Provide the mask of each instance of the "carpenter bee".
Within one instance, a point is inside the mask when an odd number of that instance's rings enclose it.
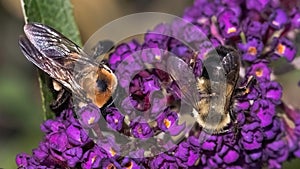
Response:
[[[203,67],[201,76],[196,78],[190,66],[178,57],[169,57],[168,61],[167,68],[172,77],[176,82],[183,96],[183,99],[188,102],[192,106],[194,110],[193,114],[198,124],[206,132],[214,134],[223,133],[229,130],[227,128],[230,123],[236,124],[236,116],[233,110],[234,106],[234,99],[238,96],[244,95],[250,84],[254,81],[253,77],[249,78],[245,86],[237,87],[237,83],[239,78],[240,64],[240,54],[233,48],[225,46],[220,46],[213,50],[208,52],[202,62]]]
[[[85,102],[91,102],[100,108],[101,108],[109,101],[117,86],[117,78],[110,68],[103,63],[96,63],[81,49],[77,45],[54,29],[39,23],[29,23],[24,26],[25,36],[21,36],[19,40],[19,44],[22,52],[28,60],[34,64],[40,69],[61,84],[72,93],[75,98]]]

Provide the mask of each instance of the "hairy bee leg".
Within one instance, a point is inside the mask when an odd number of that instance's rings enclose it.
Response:
[[[232,105],[229,111],[229,114],[231,119],[233,122],[233,126],[235,131],[236,131],[238,127],[237,116],[234,110],[233,106]]]
[[[233,110],[233,106],[231,106],[229,111],[230,119],[231,117],[232,121],[236,121],[237,119],[235,112]]]
[[[109,40],[102,40],[104,41],[99,41],[92,49],[93,53],[92,56],[94,59],[105,53],[109,52],[112,48],[113,50],[114,44],[114,42]]]
[[[65,89],[63,87],[59,92],[55,101],[54,101],[50,104],[50,108],[55,112],[59,112],[66,106],[67,106],[68,103],[71,96],[71,93]]]
[[[231,129],[229,129],[233,132],[234,136],[231,141],[235,141],[236,137],[237,138],[239,127],[237,119],[236,114],[233,110],[233,106],[231,106],[230,110],[229,114],[230,112],[230,118],[231,118],[233,122],[232,125],[233,125]]]
[[[256,80],[254,76],[250,76],[247,81],[245,85],[237,88],[234,93],[234,97],[239,97],[244,96],[247,92],[247,90],[251,84],[256,83]]]
[[[234,93],[234,97],[239,97],[244,96],[247,92],[248,88],[254,83],[256,83],[256,80],[254,76],[250,76],[247,80],[246,84],[243,86],[236,89]],[[234,109],[234,104],[231,104],[229,112],[230,114],[230,118],[232,119],[233,123],[233,128],[232,130],[234,133],[235,134],[233,139],[235,139],[237,136],[239,127],[241,127],[238,124],[236,112],[235,114]]]

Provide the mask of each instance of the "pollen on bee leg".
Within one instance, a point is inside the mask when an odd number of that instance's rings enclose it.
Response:
[[[53,89],[56,91],[60,91],[62,89],[62,85],[58,82],[55,80],[53,80],[52,85],[53,85]]]
[[[248,88],[250,87],[246,88],[245,92],[246,94],[250,93],[250,88]]]

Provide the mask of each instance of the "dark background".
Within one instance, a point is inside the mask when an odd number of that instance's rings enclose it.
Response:
[[[18,46],[18,39],[19,35],[23,34],[23,29],[24,21],[19,0],[0,0],[0,168],[16,168],[15,161],[15,155],[20,152],[25,152],[31,154],[31,150],[37,147],[39,142],[42,138],[42,134],[39,127],[43,119],[37,75],[36,68],[22,56]],[[102,26],[122,16],[139,12],[162,12],[180,16],[182,15],[184,8],[192,4],[191,0],[187,1],[177,0],[125,0],[121,1],[113,0],[92,0],[86,1],[76,0],[72,0],[76,21],[79,27],[83,43],[97,30]],[[294,71],[281,77],[279,80],[283,85],[285,94],[284,99],[289,103],[300,108],[300,88],[296,86],[300,78],[300,71]],[[289,164],[289,168],[296,168],[297,162],[293,165]]]

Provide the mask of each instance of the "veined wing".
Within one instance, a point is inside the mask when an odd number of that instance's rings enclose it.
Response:
[[[176,82],[179,87],[181,92],[183,96],[183,100],[184,100],[190,104],[195,108],[197,109],[197,105],[200,99],[200,94],[197,88],[197,81],[198,81],[189,65],[179,58],[174,56],[170,56],[167,61],[167,71]]]
[[[67,88],[76,95],[82,98],[84,98],[84,92],[80,85],[78,84],[74,78],[73,73],[71,68],[71,70],[53,59],[47,57],[43,54],[30,42],[28,38],[24,37],[20,37],[19,42],[20,47],[22,52],[29,61],[33,63],[39,68],[49,75],[49,76],[53,78],[59,82],[64,86]]]

